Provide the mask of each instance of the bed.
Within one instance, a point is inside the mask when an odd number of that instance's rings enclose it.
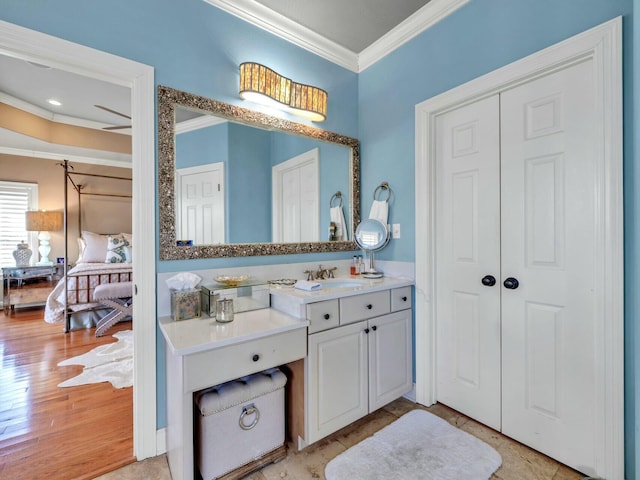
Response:
[[[85,176],[113,181],[127,181],[132,182],[130,178],[91,174],[72,171],[73,167],[65,160],[61,165],[65,169],[64,202],[64,274],[46,300],[44,320],[48,323],[63,323],[65,332],[82,328],[90,328],[96,326],[100,319],[112,310],[94,299],[94,291],[97,286],[111,283],[132,282],[132,259],[133,243],[131,234],[126,232],[103,234],[82,229],[82,195],[95,195],[105,197],[123,197],[131,199],[131,195],[124,195],[120,193],[93,193],[86,188],[86,184],[81,184],[74,181],[73,175]],[[78,193],[78,231],[82,233],[78,238],[70,236],[68,226],[69,194],[68,184]],[[71,241],[78,243],[79,256],[70,269],[69,250]]]

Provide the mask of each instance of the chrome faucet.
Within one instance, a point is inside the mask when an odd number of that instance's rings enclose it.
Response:
[[[333,267],[329,269],[323,268],[322,265],[319,265],[317,271],[305,270],[303,273],[307,274],[307,281],[313,281],[314,279],[321,280],[330,278],[334,278],[334,272],[338,267]]]

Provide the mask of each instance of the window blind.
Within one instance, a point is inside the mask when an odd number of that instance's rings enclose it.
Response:
[[[15,266],[15,260],[13,256],[13,252],[21,241],[28,243],[35,256],[32,260],[37,257],[37,232],[27,232],[25,226],[25,212],[29,210],[36,210],[38,205],[37,192],[38,184],[0,181],[0,267]]]

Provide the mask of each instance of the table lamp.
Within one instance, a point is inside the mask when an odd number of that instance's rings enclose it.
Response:
[[[38,211],[25,211],[26,227],[26,231],[35,231],[39,232],[38,238],[39,242],[40,261],[34,264],[38,266],[50,266],[54,263],[49,260],[48,256],[51,250],[50,243],[50,231],[58,231],[62,229],[63,219],[62,212]]]

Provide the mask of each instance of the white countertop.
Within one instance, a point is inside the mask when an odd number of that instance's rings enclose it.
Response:
[[[262,338],[270,335],[301,328],[305,328],[309,325],[308,321],[299,319],[274,309],[263,309],[246,312],[236,313],[233,321],[226,323],[218,323],[215,319],[204,316],[200,318],[180,321],[174,321],[168,316],[158,318],[160,328],[173,354],[178,355],[186,355]]]
[[[349,277],[342,277],[328,280],[320,290],[312,291],[299,290],[293,287],[270,287],[270,294],[273,296],[280,296],[285,297],[289,300],[294,300],[298,303],[303,304],[357,295],[401,287],[414,285],[414,279],[390,277],[384,277],[377,279],[369,279],[361,277],[351,276]],[[338,282],[342,280],[347,282],[352,281],[362,282],[362,285],[345,287],[331,287],[331,281]],[[322,279],[319,283],[323,283]]]

